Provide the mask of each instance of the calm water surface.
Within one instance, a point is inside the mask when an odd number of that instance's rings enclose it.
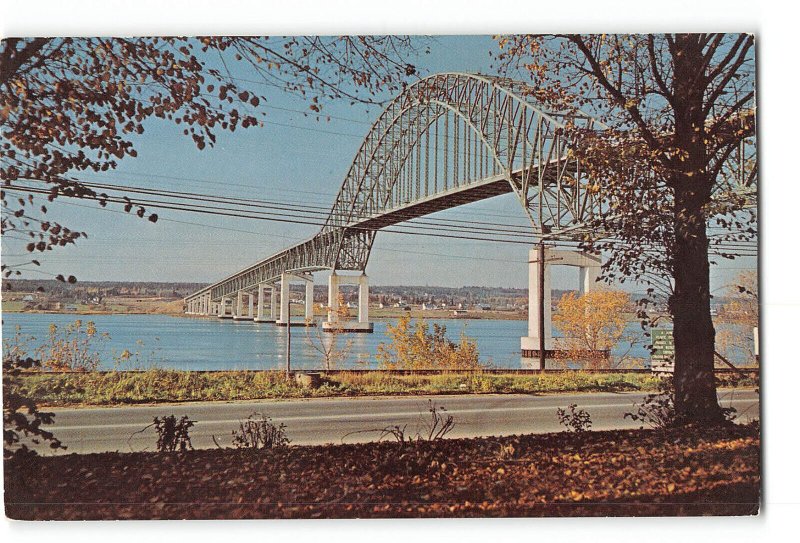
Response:
[[[109,339],[98,343],[97,351],[101,354],[103,369],[111,369],[115,366],[114,358],[126,349],[138,355],[124,369],[134,365],[138,368],[157,367],[189,370],[274,369],[285,367],[286,329],[268,323],[238,322],[213,318],[189,318],[161,315],[99,315],[3,313],[3,338],[14,336],[16,326],[20,326],[22,334],[37,338],[32,347],[47,336],[49,325],[53,323],[60,327],[80,319],[94,322],[98,331],[109,334]],[[429,324],[437,323],[446,326],[448,337],[457,342],[462,331],[476,340],[481,359],[498,367],[520,368],[520,337],[527,334],[527,321],[487,320],[430,319]],[[375,355],[380,342],[389,342],[386,335],[387,321],[374,321],[374,334],[350,334],[339,337],[340,345],[352,340],[352,347],[345,367],[354,367],[360,358],[369,367],[376,367]],[[317,331],[294,327],[292,331],[292,367],[299,369],[319,369],[323,365],[321,356],[309,343],[308,335],[315,336]],[[644,346],[638,345],[631,350],[631,356],[649,359],[649,353]],[[620,354],[629,350],[629,345],[619,345],[613,352]],[[633,331],[639,324],[631,323]]]

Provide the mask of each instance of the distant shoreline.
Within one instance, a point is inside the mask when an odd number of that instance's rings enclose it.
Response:
[[[443,320],[447,319],[454,320],[511,320],[518,321],[527,320],[527,315],[516,312],[488,311],[478,312],[459,315],[453,315],[452,311],[438,310],[411,310],[409,311],[393,311],[370,315],[370,320],[383,320],[396,319],[408,314],[415,319],[421,318]],[[187,318],[214,318],[214,315],[191,315],[181,312],[123,311],[64,311],[40,310],[20,310],[16,309],[8,310],[3,309],[2,313],[25,314],[40,314],[85,316],[98,315],[160,315]],[[316,318],[324,318],[325,314],[317,314]]]

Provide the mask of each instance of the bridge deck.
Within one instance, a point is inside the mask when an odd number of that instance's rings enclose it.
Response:
[[[380,213],[368,218],[354,221],[347,226],[351,228],[379,229],[433,213],[472,203],[496,196],[509,193],[513,191],[512,187],[505,176],[494,176],[475,183],[471,183],[467,186],[454,187],[427,197]]]

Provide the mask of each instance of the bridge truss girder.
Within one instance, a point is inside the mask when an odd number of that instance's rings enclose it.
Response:
[[[378,229],[424,215],[506,193],[514,192],[535,236],[567,240],[580,239],[593,219],[611,206],[602,180],[588,180],[579,161],[569,153],[570,144],[564,130],[568,124],[586,129],[603,129],[590,116],[547,112],[530,99],[534,91],[524,83],[502,78],[460,73],[440,73],[418,81],[393,100],[373,124],[350,167],[332,209],[319,234],[189,296],[210,295],[214,301],[242,290],[253,290],[261,283],[275,283],[285,271],[365,270]]]

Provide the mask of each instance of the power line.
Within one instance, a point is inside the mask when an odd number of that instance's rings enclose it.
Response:
[[[194,207],[183,204],[141,199],[136,201],[110,197],[106,200],[113,203],[140,205],[150,208],[162,209],[238,218],[261,220],[284,223],[312,225],[320,227],[324,226],[324,222],[311,220],[307,217],[295,218],[291,214],[279,213],[253,212],[247,213],[227,208],[195,205]],[[384,228],[374,228],[359,226],[347,226],[349,230],[380,231],[399,234],[440,237],[446,238],[523,244],[530,245],[531,241],[520,241],[511,239],[495,238],[487,238],[449,233],[454,230],[440,227],[414,227],[424,231],[409,230],[391,226]],[[51,194],[46,190],[18,186],[16,187],[6,187],[6,190],[28,193],[41,194]],[[522,237],[532,239],[534,234],[527,236],[519,234],[510,233],[505,236]],[[100,198],[84,197],[88,199],[99,200]]]
[[[266,186],[251,185],[234,183],[227,181],[222,182],[209,179],[191,178],[187,177],[173,176],[143,172],[135,172],[128,170],[117,170],[113,172],[98,172],[98,175],[115,175],[119,174],[128,176],[147,177],[151,177],[202,184],[232,186],[244,188],[249,188],[257,190],[267,190]],[[306,191],[298,189],[284,189],[277,187],[269,187],[268,191],[285,192],[295,194],[307,194],[317,196],[326,195],[331,197],[332,199],[338,196],[339,192],[319,191]],[[492,217],[509,219],[508,215],[480,211],[460,212],[450,208],[447,212],[454,215]],[[329,200],[317,200],[317,203],[326,205],[325,209],[330,209],[331,205]],[[527,227],[527,225],[521,225],[517,224],[511,226],[520,227]],[[120,185],[120,187],[126,187],[126,185]]]
[[[477,260],[498,261],[513,263],[524,263],[524,261],[517,261],[513,260],[471,256],[466,256],[438,253],[434,253],[415,251],[405,251],[397,249],[392,249],[376,247],[374,250],[388,252],[392,252],[410,254],[417,254],[425,256],[435,256],[449,258]],[[246,233],[256,235],[264,235],[264,233],[232,228],[180,220],[165,218],[164,221],[222,230]],[[128,215],[130,214],[123,211],[78,204],[70,202],[61,202],[68,205],[90,209],[96,209]],[[295,241],[299,241],[304,238],[299,238],[272,234],[273,237],[279,237]],[[467,239],[472,239],[477,241],[492,242],[497,240],[486,239],[464,238]],[[735,256],[758,256],[755,254],[747,254],[740,252]],[[733,269],[730,267],[724,267],[727,269]]]
[[[334,213],[330,206],[319,206],[297,203],[247,198],[231,197],[206,193],[180,192],[158,189],[150,189],[143,187],[106,184],[83,181],[81,183],[90,187],[123,192],[130,192],[171,197],[181,199],[211,202],[227,201],[245,207],[269,209],[276,209],[284,211],[306,211],[317,215],[341,217],[345,214]],[[408,221],[413,220],[419,223],[430,224],[436,226],[450,226],[442,223],[455,223],[462,225],[485,225],[487,230],[496,230],[502,232],[524,229],[521,233],[530,234],[530,226],[503,223],[479,221],[470,221],[444,218],[430,219],[409,213],[395,212],[394,214]],[[368,219],[368,215],[354,214],[355,218]],[[464,228],[475,228],[471,226],[464,226]]]
[[[271,213],[255,212],[245,213],[233,208],[206,206],[195,204],[194,207],[186,204],[167,202],[156,200],[142,200],[136,201],[110,197],[108,201],[122,204],[145,205],[152,208],[173,210],[239,218],[264,220],[278,222],[324,226],[322,222],[311,220],[302,220],[310,217],[293,218],[285,213]],[[527,235],[511,233],[503,234],[506,236],[527,238],[528,242],[514,239],[476,237],[472,235],[453,234],[453,227],[429,227],[425,226],[417,227],[420,231],[403,229],[392,226],[385,228],[372,228],[355,226],[347,228],[371,231],[381,231],[393,233],[426,236],[482,241],[523,244],[529,246],[534,238],[533,234]],[[49,191],[28,187],[14,187],[7,190],[45,194],[49,194]],[[720,244],[719,248],[727,253],[738,255],[732,251],[738,248]],[[496,233],[479,230],[468,234],[481,234],[496,235]],[[740,256],[749,256],[742,253]],[[96,197],[92,199],[100,199]]]
[[[321,225],[317,222],[323,217],[344,217],[348,220],[371,218],[366,216],[356,214],[352,216],[329,211],[321,206],[312,206],[287,202],[229,197],[203,193],[181,192],[88,182],[83,183],[90,187],[120,192],[124,191],[143,194],[164,196],[193,202],[200,201],[215,205],[192,204],[199,210],[242,212],[239,207],[253,208],[257,210],[245,210],[256,216],[242,218],[267,218],[288,217],[297,218],[300,211],[299,218],[308,219],[315,222],[302,221],[306,224]],[[428,219],[406,212],[393,213],[402,220],[409,221],[402,227],[418,230],[433,231],[465,232],[478,234],[499,235],[532,240],[536,235],[527,228],[520,230],[521,226],[509,224],[451,219]],[[152,207],[166,206],[171,209],[188,210],[189,205],[182,202],[158,200],[131,200],[124,196],[109,199],[119,203],[131,203],[137,205],[146,205]],[[723,242],[726,247],[742,247],[750,244],[745,240],[728,240]],[[224,207],[219,203],[230,203],[236,207]],[[257,211],[266,208],[269,212]],[[726,235],[737,235],[734,231]]]
[[[436,253],[413,251],[377,247],[373,247],[373,251],[409,254],[416,254],[426,256],[435,256],[447,258],[475,260],[495,261],[511,263],[527,263],[526,260],[495,259],[497,258],[455,255],[443,253]],[[256,232],[248,230],[237,229],[188,221],[184,221],[167,218],[159,218],[159,221],[163,221],[202,227],[207,228],[264,236],[264,232]],[[127,216],[132,216],[128,212],[107,208],[97,207],[70,202],[61,202],[62,204],[77,207],[121,214]],[[287,236],[276,234],[269,234],[270,237],[278,237],[293,241],[301,241],[307,238]],[[29,256],[34,253],[30,253],[27,255],[13,255],[16,256]],[[28,241],[24,238],[18,238],[24,241]]]

